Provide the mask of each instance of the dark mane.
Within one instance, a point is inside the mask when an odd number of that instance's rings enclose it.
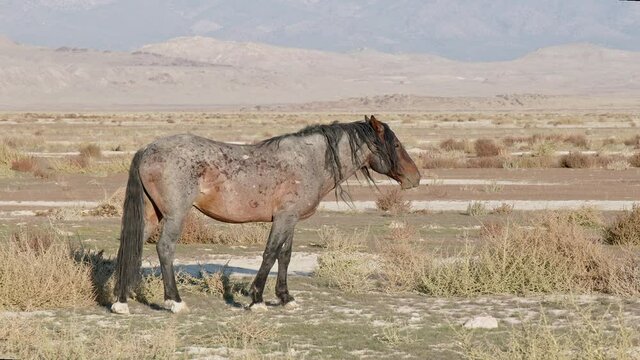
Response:
[[[336,191],[336,196],[339,192],[341,198],[346,202],[345,193],[340,184],[343,180],[341,161],[339,154],[339,143],[344,135],[348,136],[351,160],[356,166],[361,168],[361,171],[367,181],[374,183],[368,168],[362,164],[359,158],[358,150],[365,144],[375,154],[385,161],[392,170],[396,168],[398,161],[394,146],[395,135],[386,124],[383,123],[384,129],[384,142],[380,139],[371,125],[365,121],[358,121],[349,123],[341,123],[335,122],[328,125],[321,124],[308,126],[297,132],[278,136],[262,141],[259,146],[275,144],[277,147],[281,141],[285,139],[294,137],[298,138],[318,134],[323,136],[327,145],[325,152],[325,167],[332,175]]]

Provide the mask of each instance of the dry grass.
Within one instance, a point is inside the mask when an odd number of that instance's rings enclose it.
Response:
[[[185,218],[182,232],[180,237],[179,242],[183,244],[200,244],[215,243],[219,235],[217,229],[210,224],[204,216],[191,210]],[[147,240],[148,243],[156,243],[159,239],[163,223],[161,223],[153,234]]]
[[[77,155],[79,156],[72,156],[60,159],[54,159],[50,161],[50,168],[55,171],[60,173],[77,174],[94,174],[99,175],[103,174],[126,173],[129,171],[131,156],[116,156],[103,159],[98,159],[90,157]]]
[[[495,339],[490,339],[472,331],[458,332],[457,336],[458,340],[459,353],[466,359],[483,360],[504,360],[519,359],[540,360],[597,359],[626,360],[637,359],[637,349],[635,345],[640,341],[638,329],[628,324],[621,309],[614,313],[609,309],[602,315],[596,315],[592,309],[576,305],[566,313],[574,313],[561,320],[561,326],[554,326],[549,323],[548,316],[543,312],[541,317],[537,320],[523,322],[510,328],[507,336],[496,344]]]
[[[93,304],[95,296],[91,280],[90,268],[84,264],[75,261],[67,240],[55,234],[54,229],[44,229],[23,227],[3,240],[0,247],[0,309],[13,310],[27,310],[77,307]]]
[[[327,286],[334,287],[352,293],[362,293],[374,289],[375,285],[372,281],[372,277],[375,272],[371,256],[361,252],[365,236],[356,230],[351,234],[346,234],[333,227],[323,227],[319,233],[322,243],[327,250],[318,257],[318,266],[314,274],[314,276]]]
[[[88,215],[100,217],[118,217],[122,215],[123,206],[125,197],[126,187],[119,187],[111,196],[107,197],[99,204],[95,208],[88,210]]]
[[[485,203],[480,201],[473,201],[468,204],[467,209],[465,212],[466,215],[474,216],[480,216],[487,215],[489,212]]]
[[[265,243],[270,230],[270,225],[266,223],[253,223],[218,226],[213,225],[213,220],[198,212],[190,211],[186,217],[185,221],[179,242],[183,244],[218,244],[234,246],[243,245],[253,245]],[[159,238],[162,225],[161,223],[147,241],[149,243],[156,243]]]
[[[422,168],[430,169],[443,168],[453,168],[466,167],[464,151],[440,151],[436,149],[428,151],[429,152],[419,154],[417,163]]]
[[[576,209],[567,211],[562,211],[556,212],[557,216],[563,217],[567,221],[584,227],[595,228],[599,228],[605,224],[600,211],[595,208],[591,206],[584,205]]]
[[[103,328],[99,331],[90,331],[74,323],[63,323],[46,321],[41,319],[20,319],[6,322],[0,328],[0,354],[17,359],[165,359],[176,358],[177,340],[176,329],[171,326],[166,326],[148,333],[135,333],[129,329],[113,329]]]
[[[495,207],[492,211],[492,213],[502,215],[507,215],[512,213],[514,208],[515,207],[511,204],[506,203],[501,203],[499,206]]]
[[[477,157],[491,157],[500,155],[502,148],[498,145],[493,140],[489,139],[479,139],[475,141],[474,147]]]
[[[467,153],[471,153],[473,148],[471,143],[467,140],[455,140],[450,138],[443,141],[439,143],[439,148],[445,151],[461,151]]]
[[[431,257],[420,287],[420,291],[436,296],[466,296],[490,294],[564,293],[568,292],[587,293],[596,292],[626,296],[637,295],[640,291],[640,268],[636,259],[627,254],[613,254],[595,240],[578,224],[569,220],[566,216],[559,216],[555,213],[548,213],[530,223],[527,228],[510,224],[483,232],[484,245],[474,248],[468,246],[458,254],[455,261],[443,262]]]
[[[389,292],[406,291],[411,291],[416,289],[420,286],[424,272],[427,267],[427,257],[419,255],[420,251],[416,251],[416,245],[412,241],[414,230],[406,225],[403,227],[392,229],[388,235],[379,246],[379,252],[381,259],[381,276],[383,280],[381,286],[384,290]]]
[[[487,157],[471,158],[467,160],[466,167],[471,168],[502,168],[505,161],[505,158],[501,156],[490,156],[492,157]]]
[[[511,157],[507,159],[503,162],[503,167],[510,169],[542,168],[549,168],[558,166],[558,160],[552,156],[548,155],[533,154],[531,155],[526,155]]]
[[[636,135],[632,137],[625,140],[624,141],[624,145],[629,146],[635,147],[636,148],[640,148],[640,135]]]
[[[562,156],[560,159],[560,166],[566,168],[590,168],[596,166],[596,161],[592,155],[587,155],[580,152],[572,152],[567,155]]]
[[[11,164],[10,169],[19,172],[34,172],[38,167],[38,163],[36,159],[32,157],[23,157],[12,161]]]
[[[606,243],[620,245],[640,245],[640,205],[634,205],[631,211],[627,211],[617,217],[613,223],[606,228],[604,238]]]
[[[6,145],[5,143],[0,143],[0,165],[4,166],[9,167],[13,161],[16,161],[24,157],[22,153],[11,147]]]
[[[236,348],[245,349],[267,344],[274,340],[277,336],[277,332],[275,327],[265,319],[252,313],[241,316],[241,318],[228,323],[220,328],[215,342],[222,344],[228,348]]]
[[[231,291],[236,291],[240,289],[230,289],[231,285],[227,268],[226,267],[219,271],[211,274],[201,269],[199,276],[195,276],[185,272],[178,272],[176,275],[176,280],[180,290],[185,292],[217,296],[223,297],[229,295]],[[141,303],[161,305],[164,300],[164,287],[161,275],[158,268],[155,271],[142,277],[135,291],[135,299]],[[113,289],[113,282],[111,279],[108,285],[105,289]]]
[[[380,194],[376,200],[376,206],[379,210],[392,213],[393,214],[403,214],[409,212],[411,208],[411,204],[409,200],[404,200],[401,190],[395,187],[389,190],[383,190]]]
[[[80,157],[87,158],[100,158],[102,157],[102,153],[101,149],[98,145],[94,144],[84,144],[86,145],[82,145],[79,149]]]
[[[564,143],[568,143],[571,144],[576,147],[586,149],[590,146],[589,145],[588,140],[584,134],[573,134],[566,136],[563,140]]]
[[[629,169],[632,165],[625,159],[615,159],[611,161],[609,161],[606,165],[606,169],[611,170],[620,171]]]
[[[631,166],[640,168],[640,152],[639,152],[637,153],[636,153],[629,158],[629,162]]]
[[[266,243],[270,231],[271,225],[268,223],[248,223],[244,224],[229,225],[225,230],[220,232],[218,238],[218,243],[231,246],[244,245],[254,245]]]

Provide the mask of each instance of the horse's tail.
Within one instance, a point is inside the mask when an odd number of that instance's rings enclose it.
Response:
[[[141,263],[144,235],[144,189],[140,178],[139,169],[140,163],[142,158],[143,150],[139,150],[134,156],[130,168],[123,210],[120,240],[120,246],[117,257],[117,270],[116,268],[117,279],[115,291],[118,297],[118,301],[123,303],[127,301],[129,290],[139,279],[139,272],[141,267]]]

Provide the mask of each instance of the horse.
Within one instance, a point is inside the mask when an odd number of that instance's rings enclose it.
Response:
[[[188,309],[178,292],[173,265],[176,244],[181,233],[185,217],[191,207],[216,220],[229,223],[272,222],[260,267],[248,291],[251,301],[248,309],[266,309],[263,299],[263,292],[268,275],[277,259],[278,265],[277,281],[275,292],[282,305],[289,307],[297,306],[287,287],[287,272],[292,250],[294,228],[297,222],[314,214],[322,198],[332,190],[344,198],[341,183],[359,171],[364,175],[368,182],[374,182],[369,169],[398,181],[403,190],[419,186],[420,174],[414,162],[389,126],[373,117],[366,117],[361,121],[308,126],[297,132],[274,137],[255,144],[243,145],[219,142],[191,134],[174,135],[158,139],[137,151],[132,159],[127,183],[121,228],[120,245],[117,256],[115,296],[118,300],[111,305],[112,313],[129,314],[127,298],[140,276],[143,243],[162,223],[161,235],[156,244],[164,287],[164,307],[175,314]]]

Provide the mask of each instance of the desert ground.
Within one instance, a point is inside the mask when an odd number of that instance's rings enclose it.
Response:
[[[292,310],[276,304],[273,272],[265,290],[268,312],[248,311],[249,298],[243,295],[260,263],[269,224],[226,225],[192,212],[178,247],[179,288],[190,311],[175,315],[162,308],[162,289],[154,243],[144,244],[143,280],[130,304],[131,316],[110,314],[113,264],[118,247],[123,193],[131,158],[135,150],[161,136],[187,132],[222,141],[251,144],[266,138],[296,131],[309,124],[362,120],[365,112],[320,110],[318,104],[300,108],[280,107],[222,112],[0,112],[0,357],[20,358],[335,359],[381,358],[458,359],[640,359],[640,208],[633,205],[640,200],[640,114],[631,102],[619,108],[526,109],[518,108],[393,112],[376,107],[375,115],[393,129],[422,172],[421,186],[402,192],[392,180],[376,175],[376,185],[352,177],[345,186],[354,201],[345,204],[330,191],[314,216],[297,224],[288,287],[300,306]]]

